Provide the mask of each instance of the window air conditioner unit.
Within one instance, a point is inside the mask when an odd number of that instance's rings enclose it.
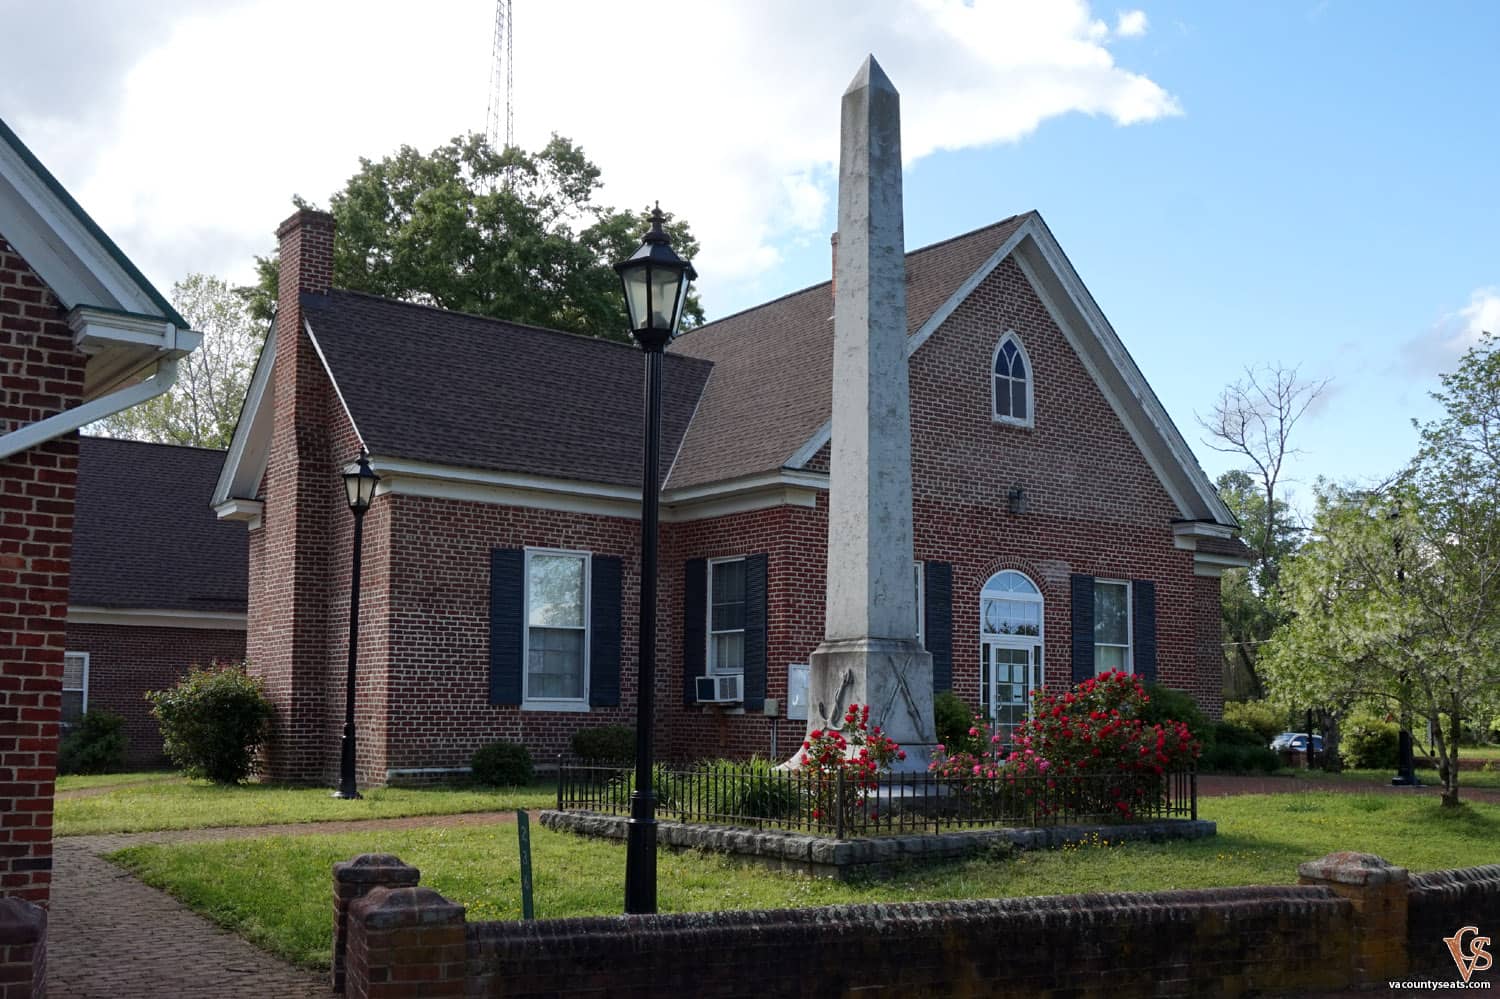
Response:
[[[743,678],[741,674],[725,674],[696,677],[696,699],[698,703],[737,703],[743,700],[742,688]]]

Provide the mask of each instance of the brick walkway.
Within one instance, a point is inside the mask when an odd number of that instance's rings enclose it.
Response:
[[[156,832],[60,838],[55,841],[55,866],[48,930],[48,995],[54,999],[134,999],[138,997],[204,999],[324,999],[331,994],[326,973],[301,970],[277,959],[196,914],[165,893],[147,886],[104,859],[102,855],[132,844],[442,826],[468,826],[514,821],[513,811],[397,819]]]

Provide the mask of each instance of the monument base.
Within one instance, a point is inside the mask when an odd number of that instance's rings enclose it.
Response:
[[[870,727],[878,726],[906,752],[906,759],[892,764],[892,773],[926,773],[937,742],[933,718],[932,657],[913,639],[859,638],[823,641],[810,658],[807,731],[841,727],[849,704],[870,705]]]

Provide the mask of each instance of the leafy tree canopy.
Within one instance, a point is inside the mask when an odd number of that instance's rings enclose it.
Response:
[[[336,222],[333,286],[521,323],[616,339],[628,339],[628,323],[614,263],[632,254],[649,225],[649,208],[633,214],[596,203],[601,173],[574,142],[555,135],[541,151],[493,150],[482,135],[466,134],[426,154],[406,145],[379,161],[361,159],[360,169],[328,203]],[[252,293],[256,315],[268,316],[276,299],[277,258],[257,258],[258,284]],[[699,250],[687,224],[664,212],[675,250],[687,260]],[[704,321],[697,294],[689,293],[682,323],[684,330]]]

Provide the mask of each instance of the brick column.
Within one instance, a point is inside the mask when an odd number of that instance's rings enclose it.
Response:
[[[1303,863],[1298,868],[1299,884],[1324,886],[1353,903],[1355,938],[1352,942],[1353,975],[1358,984],[1371,985],[1405,977],[1409,964],[1407,948],[1408,918],[1408,873],[1406,869],[1392,866],[1378,856],[1347,851],[1330,854],[1319,860]]]
[[[0,999],[39,999],[45,995],[46,943],[46,912],[38,906],[15,897],[0,898]]]
[[[349,906],[346,957],[346,995],[351,999],[392,999],[420,995],[426,997],[458,997],[464,995],[467,957],[465,909],[430,889],[421,887],[375,888]]]
[[[332,973],[332,989],[337,992],[344,992],[348,909],[351,903],[378,887],[388,888],[413,887],[418,884],[420,870],[402,862],[398,857],[388,854],[363,854],[350,861],[336,863],[333,867],[334,885],[334,931]]]

